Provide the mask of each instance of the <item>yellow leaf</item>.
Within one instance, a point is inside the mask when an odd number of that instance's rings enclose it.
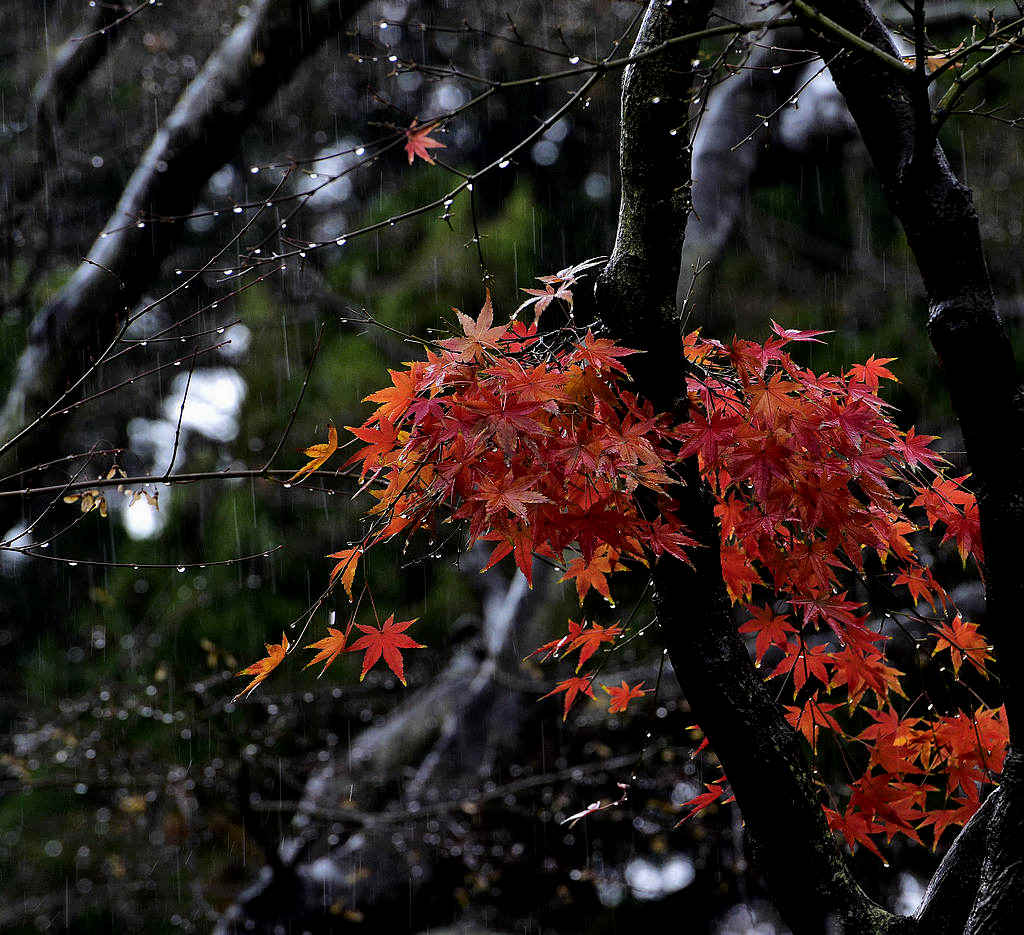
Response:
[[[237,673],[237,676],[251,675],[255,676],[249,685],[235,696],[232,700],[234,702],[250,694],[283,660],[289,648],[289,642],[286,634],[282,633],[282,640],[280,644],[265,644],[267,656]]]
[[[320,443],[312,445],[304,450],[304,454],[311,460],[288,479],[289,484],[319,469],[338,450],[338,433],[333,424],[328,426],[328,443]]]
[[[338,655],[344,651],[347,639],[351,628],[351,623],[348,628],[344,631],[328,626],[329,635],[318,641],[309,645],[307,649],[320,651],[304,668],[307,668],[321,662],[325,663],[318,678],[322,676],[326,670],[336,659]]]

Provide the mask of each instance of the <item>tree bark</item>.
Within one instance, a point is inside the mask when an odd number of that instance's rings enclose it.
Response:
[[[824,818],[820,790],[800,739],[769,694],[737,632],[721,574],[718,531],[709,494],[690,463],[681,517],[705,547],[695,550],[693,569],[665,555],[655,570],[657,610],[666,644],[681,687],[726,772],[754,844],[755,854],[778,909],[795,933],[871,933],[909,930],[912,922],[890,915],[868,899],[853,878]],[[596,288],[598,311],[619,341],[646,352],[631,369],[639,391],[658,407],[686,412],[679,324],[675,314],[675,291],[689,202],[690,156],[681,133],[671,136],[669,130],[685,124],[692,84],[691,60],[697,48],[682,48],[678,53],[628,67],[623,78],[621,148],[622,198],[616,244]],[[660,0],[650,3],[633,50],[635,54],[670,36],[700,30],[706,21],[710,3],[668,4]]]
[[[1019,572],[1019,537],[1024,525],[1024,491],[1019,466],[1024,449],[1024,409],[1013,351],[996,306],[981,243],[978,218],[970,189],[956,177],[929,127],[921,128],[914,92],[871,56],[843,46],[808,22],[810,40],[832,64],[832,72],[858,126],[893,212],[901,221],[920,270],[929,299],[928,334],[937,352],[955,411],[962,428],[981,520],[987,605],[986,632],[996,646],[1013,742],[1021,744],[1020,724],[1024,717],[1024,681],[1011,677],[1024,654],[1024,633],[1018,624],[1019,610],[1024,604],[1024,577]],[[896,48],[884,26],[863,0],[817,0],[815,9],[883,50],[895,54]]]

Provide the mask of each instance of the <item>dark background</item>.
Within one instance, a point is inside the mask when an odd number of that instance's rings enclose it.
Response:
[[[460,652],[476,652],[488,593],[469,561],[415,540],[405,556],[381,552],[366,565],[377,606],[420,618],[415,633],[430,648],[407,655],[408,690],[380,668],[361,683],[351,656],[318,680],[292,656],[248,701],[232,706],[236,670],[260,656],[324,587],[331,564],[323,556],[356,538],[363,503],[345,480],[334,495],[262,481],[219,481],[184,487],[160,486],[160,513],[110,494],[110,517],[91,513],[50,546],[58,558],[190,566],[132,570],[0,554],[0,927],[14,931],[189,931],[210,929],[267,864],[279,865],[295,807],[315,769],[344,760],[360,731],[387,725],[411,692],[426,691]],[[652,630],[609,661],[609,674],[648,678],[659,690],[623,718],[585,704],[562,726],[558,703],[533,701],[554,685],[554,670],[518,662],[535,643],[523,637],[504,658],[502,690],[514,698],[515,745],[465,737],[466,762],[490,744],[486,770],[460,773],[459,743],[434,785],[435,813],[418,817],[405,792],[421,753],[410,752],[349,797],[393,816],[357,869],[332,855],[353,834],[350,822],[319,819],[305,833],[310,851],[342,863],[344,882],[316,907],[296,883],[288,911],[258,901],[247,912],[258,928],[417,931],[462,921],[498,931],[611,931],[670,925],[723,933],[780,931],[744,855],[739,814],[724,805],[674,831],[679,804],[697,793],[709,760],[690,757],[697,739]],[[450,327],[452,306],[475,312],[484,296],[468,201],[462,199],[446,224],[433,211],[341,247],[320,250],[229,300],[215,275],[167,299],[144,323],[153,330],[199,308],[203,329],[238,319],[226,348],[195,365],[176,471],[261,465],[284,431],[322,323],[324,338],[293,433],[275,466],[298,468],[298,448],[323,439],[327,420],[344,427],[366,418],[362,398],[386,382],[386,368],[420,353],[387,330],[352,323],[363,313],[412,335]],[[0,150],[3,154],[0,385],[10,386],[32,322],[60,290],[102,229],[146,146],[208,56],[252,10],[236,3],[157,3],[94,41],[108,47],[42,146],[33,125],[32,92],[60,45],[92,13],[84,2],[0,3]],[[689,321],[717,337],[766,335],[769,321],[836,331],[809,359],[821,371],[876,355],[899,358],[890,399],[919,431],[943,435],[951,460],[959,458],[957,434],[921,326],[925,305],[916,269],[857,142],[824,135],[796,152],[768,134],[755,137],[759,165],[729,245],[703,279]],[[172,291],[179,274],[202,265],[241,224],[230,206],[267,197],[289,160],[331,155],[464,103],[476,86],[457,77],[392,74],[389,53],[504,79],[559,70],[575,55],[600,57],[638,11],[635,3],[561,2],[490,5],[369,4],[301,67],[235,144],[235,155],[180,212],[219,210],[178,223],[177,245],[141,301]],[[613,74],[550,132],[476,187],[481,248],[500,320],[512,313],[533,278],[610,250],[617,216],[618,74]],[[994,281],[1013,335],[1020,335],[1021,131],[986,119],[964,117],[945,128],[943,142],[958,171],[974,189]],[[165,470],[181,401],[181,379],[165,369],[42,429],[52,459],[96,445],[127,448],[119,462],[133,475]],[[395,150],[328,187],[289,224],[288,236],[317,241],[428,202],[453,186],[455,177]],[[502,92],[447,124],[439,157],[473,172],[512,146],[564,101],[572,79]],[[936,855],[908,846],[893,849],[890,868],[857,854],[878,899],[913,901]],[[574,593],[545,587],[530,608],[530,634],[555,634],[577,610]],[[1012,60],[975,95],[1020,114],[1024,91]],[[560,820],[632,781],[629,802],[568,829]],[[308,172],[338,172],[352,157],[335,157],[291,174],[286,193],[314,184]],[[180,352],[172,343],[144,350],[129,366],[141,373]],[[596,602],[587,618],[651,617],[648,605],[613,609]],[[23,486],[6,476],[25,467],[14,449],[0,466],[6,488]],[[196,564],[272,550],[272,556],[199,569]],[[79,516],[79,504],[58,504],[59,528]],[[736,115],[741,137],[760,119],[757,113]],[[99,455],[84,476],[104,474],[112,460]],[[44,505],[26,498],[22,523]],[[318,639],[326,622],[320,613],[307,632]],[[949,23],[951,45],[965,27]]]

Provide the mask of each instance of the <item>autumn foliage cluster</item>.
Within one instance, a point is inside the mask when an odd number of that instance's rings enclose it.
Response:
[[[683,562],[702,545],[680,520],[681,466],[691,458],[716,499],[723,579],[756,658],[814,756],[841,763],[844,772],[830,778],[828,823],[852,845],[878,852],[878,841],[902,834],[918,842],[927,827],[935,844],[948,826],[963,824],[979,805],[982,789],[997,777],[1008,745],[1004,714],[981,703],[940,711],[924,694],[907,698],[903,673],[885,651],[897,630],[909,633],[918,648],[939,657],[946,678],[959,680],[963,666],[987,678],[988,648],[976,625],[963,619],[915,547],[915,537],[931,528],[955,546],[964,562],[981,559],[976,502],[961,478],[948,476],[931,438],[898,428],[878,390],[894,378],[887,359],[873,358],[840,374],[816,373],[796,363],[788,350],[793,343],[818,342],[821,332],[787,330],[776,324],[764,343],[736,339],[728,345],[690,333],[680,345],[687,364],[687,407],[660,413],[632,390],[624,359],[636,353],[595,332],[570,325],[543,333],[519,320],[495,326],[490,296],[476,319],[458,312],[462,334],[425,346],[425,357],[390,372],[391,384],[367,398],[377,407],[362,425],[349,430],[360,445],[348,462],[373,500],[364,537],[336,554],[331,580],[352,595],[358,563],[365,550],[424,530],[431,538],[451,532],[464,550],[481,541],[491,546],[487,569],[509,556],[531,583],[535,558],[553,565],[577,590],[581,606],[592,590],[614,608],[613,584],[618,573],[650,570],[666,553]],[[573,657],[574,671],[548,694],[561,694],[565,716],[580,697],[594,697],[601,663],[632,631],[623,621],[602,625],[582,619],[532,654],[546,660]],[[353,621],[310,645],[325,670],[342,652],[363,651],[363,676],[381,658],[405,683],[401,650],[420,647],[405,631],[415,621],[364,623]],[[586,264],[546,278],[527,302],[538,314],[556,300],[572,311],[572,287]],[[873,616],[866,601],[871,586],[883,584],[913,610]],[[606,687],[611,712],[623,711],[646,690],[624,683]],[[310,447],[304,474],[321,468],[339,447],[333,427],[327,444]],[[247,671],[256,686],[285,656],[285,641]],[[730,793],[723,775],[691,803],[691,814]]]

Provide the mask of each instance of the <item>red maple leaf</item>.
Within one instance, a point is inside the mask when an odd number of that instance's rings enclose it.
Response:
[[[580,648],[580,653],[576,668],[577,672],[603,643],[613,643],[622,632],[622,628],[616,625],[605,627],[595,624],[588,627],[584,622],[583,627],[566,652],[570,652]]]
[[[560,583],[575,578],[580,604],[582,605],[584,598],[592,587],[611,602],[611,595],[607,580],[607,575],[613,573],[612,563],[608,555],[608,550],[604,548],[594,554],[588,562],[581,557],[574,560],[568,567],[564,576],[560,579]]]
[[[894,448],[910,467],[920,466],[932,469],[938,464],[944,463],[946,460],[928,447],[932,442],[937,440],[938,436],[918,435],[913,426],[906,432],[905,437],[894,439],[891,443]]]
[[[435,148],[446,148],[445,144],[433,139],[428,134],[440,125],[436,122],[417,127],[417,118],[414,118],[410,126],[404,131],[407,141],[404,147],[408,157],[408,161],[411,166],[414,160],[418,156],[430,164],[436,164],[428,150]]]
[[[592,332],[588,330],[587,334],[570,356],[569,361],[573,363],[585,362],[599,370],[616,371],[623,374],[627,373],[626,369],[617,359],[642,352],[624,347],[607,338],[595,338]]]
[[[606,684],[601,687],[610,695],[608,713],[618,713],[627,710],[631,700],[642,697],[651,690],[643,690],[644,681],[640,681],[634,686],[629,686],[626,681],[622,680],[621,685],[609,688]]]
[[[785,647],[788,638],[786,634],[797,632],[787,616],[780,616],[775,614],[771,607],[747,606],[752,618],[738,628],[740,633],[757,633],[755,646],[756,662],[759,666],[763,657],[771,645]]]
[[[488,515],[504,510],[514,514],[525,522],[529,520],[528,507],[549,502],[549,498],[533,489],[539,480],[535,477],[514,477],[506,474],[498,477],[481,477],[477,491],[471,499],[483,501]]]
[[[829,330],[811,330],[803,331],[792,329],[785,329],[772,319],[770,319],[771,328],[774,333],[787,341],[826,343],[816,339],[821,335],[833,333]]]
[[[385,465],[386,459],[394,450],[398,436],[397,430],[394,424],[385,420],[378,420],[377,428],[367,423],[360,427],[347,426],[348,431],[361,440],[368,443],[366,447],[361,448],[344,463],[343,468],[362,459],[361,477]]]
[[[361,682],[367,673],[381,658],[404,685],[406,685],[401,649],[424,648],[424,645],[412,640],[404,631],[419,618],[401,622],[394,622],[394,614],[391,614],[379,630],[371,625],[356,624],[357,628],[365,634],[354,642],[345,652],[365,651],[360,678]]]
[[[802,707],[790,706],[785,706],[785,719],[806,738],[811,747],[812,751],[816,751],[816,746],[820,730],[828,730],[840,734],[842,728],[829,712],[841,706],[837,703],[824,703],[809,699]]]
[[[828,685],[830,678],[826,666],[832,664],[831,656],[826,645],[808,647],[799,641],[789,641],[785,648],[785,655],[770,677],[792,673],[794,688],[794,697],[804,686],[808,678],[814,676],[823,685]]]
[[[543,653],[545,658],[541,661],[546,661],[553,656],[557,656],[560,650],[570,645],[576,638],[582,630],[583,626],[570,619],[568,622],[568,633],[556,639],[542,645],[534,650],[524,658],[527,659]]]
[[[526,579],[528,584],[532,589],[532,574],[534,535],[529,526],[524,524],[502,534],[497,533],[482,537],[486,540],[501,540],[492,552],[481,572],[487,571],[508,555],[514,552],[514,560]]]
[[[595,697],[592,690],[592,684],[595,673],[587,673],[582,676],[574,676],[557,684],[554,689],[541,697],[541,700],[561,692],[565,693],[563,721],[567,719],[568,712],[579,694],[585,695],[593,699]]]
[[[855,364],[851,366],[849,376],[852,381],[865,384],[874,392],[878,390],[881,379],[887,379],[895,382],[899,382],[896,376],[886,368],[885,364],[895,361],[898,358],[877,358],[873,355],[863,364]]]
[[[681,807],[690,809],[676,824],[677,827],[721,798],[726,792],[723,779],[706,785],[709,791],[701,794],[684,803]]]

